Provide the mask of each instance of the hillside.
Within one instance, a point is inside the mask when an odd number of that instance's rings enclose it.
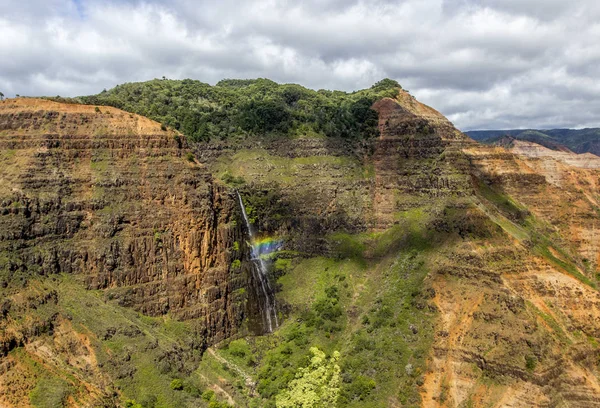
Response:
[[[363,407],[600,406],[599,354],[600,322],[598,212],[599,157],[552,150],[521,140],[504,146],[480,145],[463,134],[439,113],[388,81],[352,95],[260,81],[228,81],[214,87],[159,79],[145,84],[131,84],[70,104],[37,99],[11,99],[0,103],[0,294],[0,406],[272,407],[315,406]],[[174,122],[187,104],[210,106],[201,116],[210,134],[200,137]],[[301,97],[290,103],[277,99],[292,89],[304,90]],[[170,102],[158,100],[147,88],[169,93]],[[103,102],[153,117],[156,121],[99,103]],[[121,105],[121,90],[127,88],[129,105]],[[264,106],[286,114],[265,116]],[[212,91],[227,94],[221,101],[208,95]],[[244,125],[248,112],[255,112],[249,128]]]
[[[600,129],[594,128],[588,128],[584,129],[563,129],[541,130],[500,130],[478,131],[469,131],[465,133],[474,139],[487,144],[491,144],[496,142],[501,138],[505,136],[509,136],[517,139],[537,143],[554,150],[572,151],[576,153],[591,153],[596,155],[600,155]]]
[[[199,142],[216,139],[238,140],[252,134],[283,136],[308,135],[322,135],[347,139],[371,138],[377,132],[377,117],[370,108],[375,100],[388,96],[396,95],[396,88],[400,86],[396,81],[385,79],[367,89],[351,93],[323,90],[316,91],[294,84],[278,84],[267,79],[245,80],[223,80],[213,86],[194,80],[180,80],[156,79],[152,81],[123,84],[97,95],[83,96],[76,98],[52,98],[53,100],[96,105],[108,105],[143,115],[182,132],[192,141]]]

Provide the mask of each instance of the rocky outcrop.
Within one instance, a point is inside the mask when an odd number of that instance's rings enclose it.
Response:
[[[373,104],[373,109],[378,112],[380,137],[374,143],[374,153],[372,157],[375,173],[371,193],[373,205],[373,211],[370,225],[379,230],[390,227],[394,222],[394,214],[401,210],[409,209],[420,201],[419,197],[436,197],[462,195],[470,189],[470,180],[468,176],[468,164],[459,148],[474,143],[453,127],[451,123],[437,111],[420,103],[405,91],[400,90],[397,99],[385,98]]]
[[[592,169],[600,169],[600,158],[594,154],[588,153],[577,154],[570,152],[552,150],[535,143],[517,140],[514,140],[510,147],[511,152],[523,157],[532,158],[539,158],[546,162],[551,160],[564,163],[577,168]]]
[[[32,99],[2,101],[0,109],[0,283],[8,292],[35,276],[63,273],[74,274],[89,288],[104,290],[107,298],[148,315],[161,315],[167,312],[180,319],[202,319],[206,325],[206,337],[209,342],[223,339],[236,331],[244,316],[244,300],[232,294],[246,285],[248,279],[242,268],[230,269],[233,259],[248,259],[248,254],[233,250],[233,242],[244,240],[242,228],[235,222],[239,214],[236,202],[225,187],[214,182],[211,176],[190,158],[185,157],[185,141],[181,136],[148,119],[112,108],[62,104]]]
[[[478,145],[454,128],[442,115],[400,90],[396,99],[385,98],[372,105],[379,115],[380,138],[362,142],[308,137],[204,143],[193,147],[196,158],[188,156],[183,137],[152,121],[111,108],[60,104],[36,100],[11,100],[0,104],[0,285],[6,296],[0,303],[0,356],[0,386],[16,386],[15,402],[32,391],[14,375],[18,370],[34,377],[14,354],[22,348],[41,360],[54,361],[48,347],[68,359],[71,372],[99,398],[116,399],[113,381],[95,368],[94,336],[73,336],[73,325],[66,314],[43,312],[26,321],[29,310],[45,311],[61,301],[59,292],[49,288],[34,290],[35,277],[68,274],[109,304],[120,305],[150,316],[170,316],[199,323],[188,348],[164,349],[154,363],[170,367],[194,358],[194,350],[236,334],[245,317],[257,313],[256,282],[251,281],[247,236],[236,200],[224,183],[238,187],[259,235],[281,242],[288,258],[322,256],[359,257],[370,277],[391,273],[381,260],[406,250],[425,252],[427,301],[397,305],[435,310],[438,314],[427,371],[413,376],[425,407],[600,405],[600,384],[597,379],[600,306],[596,272],[600,259],[600,242],[596,234],[599,172],[595,157],[552,151],[522,141],[494,147]],[[119,335],[142,339],[148,335],[135,325],[101,328],[103,342]],[[125,350],[119,358],[107,358],[118,378],[132,378],[135,368]],[[380,283],[365,279],[356,288],[358,297]],[[367,236],[384,238],[382,247],[363,248]],[[336,252],[334,232],[349,243],[345,253]],[[412,225],[421,226],[431,242],[423,242]],[[156,350],[158,339],[148,340],[148,350]],[[414,375],[401,366],[397,376]]]

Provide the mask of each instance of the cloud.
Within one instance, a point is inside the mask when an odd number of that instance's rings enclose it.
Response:
[[[308,0],[221,1],[94,0],[0,0],[0,56],[0,90],[6,95],[56,95],[71,96],[95,93],[123,82],[140,81],[165,76],[172,78],[195,78],[212,84],[223,78],[267,77],[280,82],[295,82],[313,88],[353,90],[367,87],[383,77],[394,78],[421,100],[444,113],[462,129],[600,126],[597,77],[600,72],[600,53],[598,47],[600,4],[591,0],[568,2],[561,0]]]

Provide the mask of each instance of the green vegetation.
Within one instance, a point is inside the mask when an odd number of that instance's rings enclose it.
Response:
[[[365,249],[364,245],[355,237],[351,235],[343,233],[336,233],[331,235],[330,240],[332,244],[334,253],[338,259],[350,259],[361,260]]]
[[[481,180],[478,180],[477,187],[479,192],[486,200],[494,205],[502,214],[513,222],[522,225],[530,214],[524,207],[518,204],[507,195],[497,191]]]
[[[34,389],[30,393],[30,400],[32,405],[36,408],[51,408],[62,407],[65,405],[66,399],[69,394],[69,386],[64,380],[56,378],[41,378],[38,382]]]
[[[339,352],[335,351],[329,360],[327,360],[325,353],[313,346],[310,350],[312,357],[308,367],[300,368],[297,373],[295,378],[289,383],[288,388],[276,396],[276,404],[277,408],[283,408],[331,406],[335,406],[339,397],[341,380],[340,375],[341,369],[337,363],[340,357]]]
[[[274,267],[276,271],[283,272],[288,271],[292,264],[292,261],[289,259],[281,258],[277,258],[274,263]]]
[[[487,211],[489,217],[500,226],[509,234],[530,247],[538,255],[544,258],[551,264],[566,272],[588,286],[596,289],[596,284],[579,270],[574,256],[570,255],[560,244],[563,239],[550,232],[554,229],[549,227],[505,194],[500,193],[479,179],[477,186],[479,194],[486,202],[494,207],[494,211]],[[582,265],[586,265],[586,261],[582,261]],[[556,256],[553,251],[561,256]]]
[[[446,293],[435,293],[442,278],[449,293],[457,283],[475,282],[475,291],[497,283],[489,273],[486,262],[510,262],[511,251],[487,253],[486,245],[513,245],[501,228],[532,251],[585,282],[574,261],[521,204],[493,186],[476,180],[477,196],[456,194],[447,199],[441,194],[403,193],[399,188],[390,199],[393,226],[381,232],[368,231],[369,225],[352,222],[371,214],[373,197],[363,194],[374,179],[375,165],[344,154],[337,156],[323,140],[310,140],[323,156],[280,155],[274,147],[234,150],[206,167],[231,189],[239,191],[249,218],[258,231],[256,236],[284,242],[291,250],[268,254],[281,326],[266,336],[248,336],[253,316],[248,316],[238,331],[221,332],[219,319],[195,319],[197,309],[190,306],[190,319],[180,323],[169,316],[170,299],[159,318],[144,316],[126,307],[128,287],[111,287],[103,292],[83,289],[71,275],[40,278],[41,292],[56,291],[60,300],[37,306],[30,313],[42,322],[59,315],[90,343],[99,368],[113,383],[112,396],[127,407],[228,407],[232,405],[254,407],[419,407],[439,306],[443,311]],[[96,96],[80,98],[84,103],[104,103],[151,116],[166,126],[177,128],[193,140],[228,139],[255,137],[339,137],[361,142],[377,134],[371,105],[376,98],[394,95],[399,84],[385,79],[370,89],[353,93],[318,91],[261,80],[225,80],[213,87],[196,81],[157,80],[138,84],[126,84]],[[240,230],[230,214],[214,224],[220,230],[232,274],[227,290],[199,288],[199,296],[214,297],[228,306],[211,312],[229,314],[229,298],[251,303],[256,294],[244,285],[242,262]],[[35,406],[58,406],[82,388],[73,371],[51,373],[28,360],[37,382],[30,396]],[[461,159],[445,153],[436,158],[403,158],[400,177],[414,177],[417,186],[419,175],[437,176]],[[504,305],[517,316],[521,303],[511,297],[511,303],[493,297],[494,313],[481,309],[469,314],[477,324],[504,318]],[[525,351],[515,348],[515,363],[531,373],[547,364],[543,348],[531,347]],[[561,328],[555,311],[544,313],[528,303],[529,310],[562,343],[568,343],[571,335]],[[90,165],[94,179],[111,179],[112,158],[96,154]],[[443,377],[436,400],[451,403],[454,395],[448,377]],[[169,245],[164,224],[152,230],[155,248]],[[206,350],[207,332],[216,332],[226,339]],[[40,327],[36,335],[50,344],[52,325]],[[105,217],[120,213],[120,205],[109,205],[97,213]],[[467,176],[449,171],[448,180],[458,185]],[[325,205],[315,211],[305,203],[324,197]],[[9,255],[0,254],[0,270],[10,263]],[[25,362],[26,351],[19,346],[13,353]],[[35,247],[42,259],[48,258],[44,244]],[[431,135],[432,129],[425,125],[417,131],[421,136]],[[477,349],[488,359],[496,350]],[[105,195],[100,183],[94,194],[99,199]],[[342,143],[352,149],[370,143]],[[469,256],[454,251],[460,242]],[[336,180],[353,182],[339,189]],[[193,163],[196,157],[190,152],[184,158]],[[470,397],[463,406],[475,404]],[[305,139],[296,144],[303,150]]]
[[[168,126],[180,131],[193,141],[222,140],[237,136],[278,134],[297,135],[318,135],[356,139],[365,139],[377,135],[377,114],[370,108],[374,101],[386,96],[392,97],[396,95],[399,84],[393,80],[385,79],[375,84],[372,88],[351,93],[321,90],[316,91],[293,84],[278,84],[267,79],[245,80],[223,80],[213,86],[194,80],[162,80],[156,79],[148,82],[122,84],[96,95],[80,97],[68,101],[96,105],[108,105],[149,117],[163,124],[164,130]]]
[[[117,301],[104,296],[103,292],[86,290],[69,275],[60,275],[33,283],[27,296],[52,296],[58,302],[46,302],[33,309],[26,309],[12,316],[15,320],[25,322],[31,320],[43,322],[56,317],[61,321],[69,321],[61,327],[65,333],[72,329],[72,338],[67,334],[65,340],[75,353],[78,348],[77,338],[87,339],[100,367],[120,390],[122,405],[139,408],[201,406],[224,407],[229,406],[215,399],[203,405],[200,395],[210,384],[200,378],[191,375],[200,363],[202,340],[202,327],[196,322],[179,322],[167,317],[155,318],[141,315],[129,308],[119,306]],[[68,397],[78,402],[86,390],[79,379],[86,379],[93,371],[80,370],[75,366],[48,366],[33,359],[23,348],[18,347],[10,354],[39,379],[30,393],[31,404],[36,407],[61,407]],[[38,328],[40,345],[52,352],[56,347],[50,334],[50,326],[46,325],[44,330]],[[116,392],[112,385],[106,392]],[[107,401],[108,407],[115,404]]]
[[[559,340],[565,344],[569,344],[572,342],[569,338],[558,323],[552,316],[547,314],[543,312],[534,305],[531,302],[527,301],[527,305],[539,316],[544,320],[547,325],[551,328],[554,333],[559,339]]]
[[[433,311],[426,306],[430,295],[423,280],[428,270],[426,263],[435,237],[426,228],[432,213],[421,209],[408,211],[402,215],[400,224],[383,234],[333,234],[327,238],[332,246],[332,258],[285,258],[287,272],[277,280],[283,289],[277,297],[293,311],[274,335],[260,338],[247,338],[245,342],[233,342],[221,351],[227,358],[255,375],[258,381],[257,390],[262,398],[255,406],[265,407],[304,406],[374,407],[387,406],[391,398],[404,406],[418,406],[420,402],[419,388],[422,384],[427,355],[433,336]],[[339,386],[326,386],[325,365],[331,366],[332,358],[339,367]],[[319,394],[328,390],[336,395],[337,403],[314,402]],[[319,349],[320,369],[316,371],[311,361],[316,354],[307,352],[312,347]]]
[[[532,372],[534,371],[537,364],[537,358],[536,360],[535,356],[526,356],[525,359],[525,366],[527,370]]]
[[[244,184],[245,182],[243,178],[244,177],[236,177],[232,175],[228,170],[221,175],[221,180],[226,184],[230,185],[234,187],[238,187]]]
[[[244,339],[239,339],[231,342],[228,346],[227,350],[231,355],[239,358],[243,358],[250,355],[250,351],[249,347],[247,343]]]
[[[258,226],[258,230],[265,233],[269,233],[274,231],[282,220],[291,214],[292,208],[289,202],[285,200],[278,186],[274,185],[269,189],[256,189],[246,185],[239,188],[243,200],[249,222]]]
[[[171,381],[170,385],[171,389],[179,391],[179,390],[183,390],[184,386],[184,384],[182,380],[180,379],[175,379]]]
[[[231,406],[227,403],[218,401],[215,392],[211,390],[206,390],[208,391],[203,392],[201,396],[202,396],[202,399],[208,403],[208,408],[227,408]]]

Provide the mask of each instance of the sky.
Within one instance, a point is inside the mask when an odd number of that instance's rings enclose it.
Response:
[[[313,89],[337,89],[349,91],[365,88],[386,77],[394,79],[418,99],[443,113],[461,130],[523,128],[600,127],[600,2],[596,0],[269,0],[262,1],[204,0],[0,0],[0,91],[8,97],[19,95],[72,96],[94,94],[124,82],[142,81],[165,76],[171,79],[193,78],[212,84],[224,78],[267,78],[284,83],[297,83]]]

